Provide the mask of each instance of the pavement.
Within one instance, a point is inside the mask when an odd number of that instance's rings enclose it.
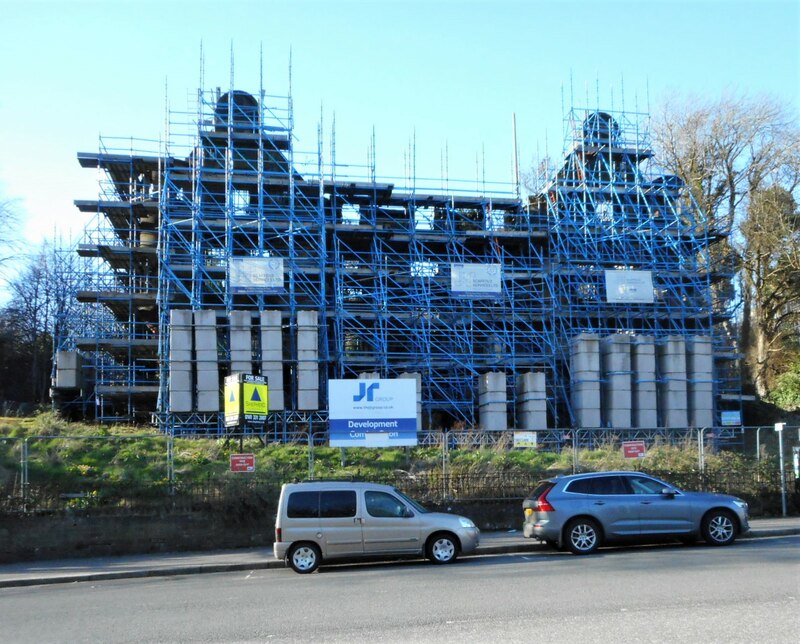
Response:
[[[284,562],[274,559],[271,547],[198,552],[157,553],[153,554],[54,560],[0,564],[0,588],[137,578],[255,570],[284,567]],[[501,532],[482,532],[480,545],[477,551],[463,557],[499,554],[526,553],[548,550],[546,546],[535,540],[524,538],[520,530]],[[794,535],[800,535],[800,517],[752,519],[750,532],[739,538],[752,539]]]

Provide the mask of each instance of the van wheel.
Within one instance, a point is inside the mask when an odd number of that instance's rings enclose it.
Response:
[[[565,542],[568,549],[574,554],[582,555],[585,554],[590,554],[596,551],[600,544],[601,538],[599,526],[593,520],[580,518],[570,521],[565,530]]]
[[[294,571],[300,574],[306,574],[314,572],[319,566],[321,562],[321,556],[319,548],[316,545],[308,543],[300,543],[292,546],[287,555],[287,562]]]
[[[428,560],[436,564],[445,564],[453,562],[457,558],[458,550],[458,546],[455,538],[448,534],[441,533],[432,536],[428,541],[426,548]]]

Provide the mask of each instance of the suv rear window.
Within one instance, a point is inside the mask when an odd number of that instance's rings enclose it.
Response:
[[[318,492],[294,492],[289,495],[287,506],[287,516],[291,518],[315,518],[352,517],[356,515],[356,493],[352,490],[333,490]]]
[[[536,501],[544,494],[555,485],[555,482],[549,480],[545,480],[540,482],[528,498],[528,500]]]

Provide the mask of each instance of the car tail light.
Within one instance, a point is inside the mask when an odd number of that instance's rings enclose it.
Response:
[[[555,509],[550,503],[547,499],[547,496],[552,489],[553,488],[549,488],[536,500],[535,505],[535,511],[540,512],[554,512]]]
[[[275,541],[277,542],[281,542],[282,540],[282,529],[280,528],[276,528],[275,531]]]

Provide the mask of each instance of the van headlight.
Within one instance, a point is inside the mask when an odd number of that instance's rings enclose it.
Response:
[[[748,509],[748,503],[740,499],[734,499],[733,502],[735,505],[744,510]]]
[[[462,528],[474,528],[476,527],[474,523],[474,522],[467,518],[463,517],[459,517],[459,522]]]

